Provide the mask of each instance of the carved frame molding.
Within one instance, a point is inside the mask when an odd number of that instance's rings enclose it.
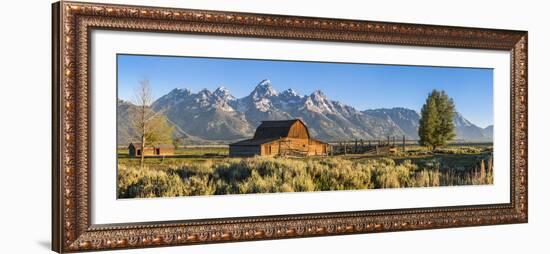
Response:
[[[52,106],[53,110],[52,125],[53,148],[52,171],[52,249],[59,252],[147,247],[252,240],[428,229],[527,222],[527,31],[518,31],[442,26],[302,17],[134,6],[66,2],[57,2],[52,7]],[[92,225],[90,219],[90,194],[89,129],[90,109],[88,104],[90,33],[92,29],[204,34],[245,37],[294,39],[401,45],[506,50],[511,52],[511,202],[503,204],[348,212],[194,220],[103,225]]]

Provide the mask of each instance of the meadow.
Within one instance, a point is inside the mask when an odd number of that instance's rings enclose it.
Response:
[[[119,149],[118,156],[117,198],[141,198],[236,194],[321,191],[373,189],[493,184],[493,170],[492,145],[478,145],[474,146],[462,145],[450,146],[431,152],[421,146],[407,146],[406,150],[394,154],[374,155],[362,154],[299,158],[287,157],[269,157],[233,158],[227,157],[228,149],[224,147],[189,147],[176,150],[176,156],[164,158],[146,158],[142,169],[137,158],[130,158],[124,149]]]

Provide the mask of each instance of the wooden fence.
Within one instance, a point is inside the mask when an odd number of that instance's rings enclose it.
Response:
[[[374,140],[364,139],[347,140],[331,141],[327,142],[331,145],[331,154],[334,155],[357,154],[385,154],[390,153],[405,152],[407,146],[412,146],[419,145],[419,139],[410,140],[412,139],[407,140],[405,136],[399,137],[393,136],[389,136],[385,139],[376,139]],[[492,141],[475,141],[453,140],[448,142],[447,146],[476,146],[492,144]]]
[[[418,144],[418,140],[406,140],[404,135],[398,139],[396,137],[392,137],[388,136],[384,141],[383,139],[371,140],[364,139],[346,140],[329,142],[331,145],[331,154],[334,155],[359,154],[379,154],[396,153],[399,151],[405,151],[406,144]]]

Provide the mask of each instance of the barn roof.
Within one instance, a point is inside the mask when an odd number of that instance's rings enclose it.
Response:
[[[252,138],[254,139],[249,139],[240,141],[235,143],[230,144],[230,146],[255,146],[271,142],[276,140],[280,138],[272,138],[256,139]]]
[[[274,141],[278,140],[280,138],[271,138],[261,139],[257,139],[251,138],[253,139],[248,139],[240,141],[235,143],[229,144],[231,146],[255,146],[265,144]],[[329,143],[316,139],[310,138],[311,141],[317,142],[323,144],[329,145]]]
[[[329,143],[316,139],[310,138],[310,141],[313,141],[328,145],[329,145]]]
[[[284,137],[288,136],[289,131],[293,124],[299,121],[302,125],[307,126],[299,119],[291,119],[293,120],[270,121],[263,121],[257,129],[254,135],[254,139],[258,139],[277,138]],[[307,128],[306,126],[306,131],[308,131]],[[309,136],[309,133],[306,134]]]

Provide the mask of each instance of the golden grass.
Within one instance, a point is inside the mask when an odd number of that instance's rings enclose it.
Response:
[[[262,193],[320,191],[420,187],[492,184],[492,160],[491,156],[469,155],[456,156],[452,154],[445,157],[433,157],[412,159],[400,158],[369,158],[363,159],[340,157],[294,158],[274,158],[258,157],[242,159],[238,158],[208,159],[199,161],[193,160],[168,160],[155,163],[148,163],[142,170],[133,159],[119,160],[117,194],[119,198],[175,197],[180,196]],[[452,165],[462,165],[455,169]]]

